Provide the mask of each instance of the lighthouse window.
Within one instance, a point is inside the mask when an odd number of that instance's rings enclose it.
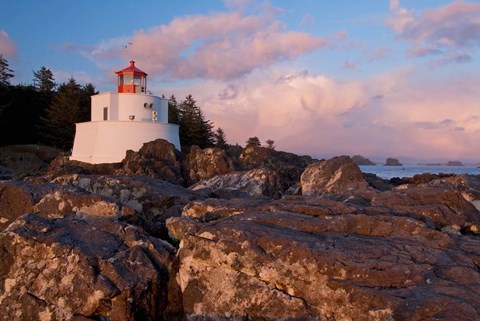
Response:
[[[103,110],[103,120],[108,120],[108,107],[104,107]]]
[[[138,75],[134,76],[134,84],[138,86],[142,85],[141,84],[141,82],[142,76],[136,76]]]
[[[129,85],[133,84],[133,75],[129,74],[125,74],[120,77],[120,85]]]

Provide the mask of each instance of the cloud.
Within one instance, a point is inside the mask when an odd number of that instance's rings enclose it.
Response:
[[[414,57],[421,57],[431,55],[437,55],[441,54],[450,57],[450,59],[440,59],[444,63],[451,62],[462,63],[470,60],[468,57],[480,47],[480,3],[472,3],[461,0],[454,1],[444,6],[433,9],[425,10],[422,14],[418,15],[415,10],[409,10],[401,7],[398,0],[390,0],[390,7],[393,17],[387,20],[387,24],[395,30],[399,38],[409,43],[411,47],[407,51],[407,56]],[[460,59],[451,59],[455,55]]]
[[[289,31],[276,18],[279,13],[278,9],[267,5],[263,5],[260,13],[247,15],[240,11],[221,12],[204,15],[195,15],[176,18],[166,25],[160,25],[147,30],[136,31],[127,41],[134,44],[129,49],[128,55],[141,62],[140,67],[157,76],[161,76],[165,79],[184,79],[207,78],[230,80],[247,74],[257,69],[270,66],[278,62],[294,59],[308,52],[324,47],[326,43],[326,39],[303,32]],[[121,57],[121,49],[117,40],[110,40],[99,45],[88,53],[93,60],[103,60]],[[233,7],[242,6],[245,1],[228,1],[228,5]]]
[[[233,82],[210,80],[196,84],[188,89],[197,100],[207,116],[216,126],[225,129],[229,143],[244,144],[248,137],[257,136],[263,141],[273,139],[279,149],[319,157],[326,157],[342,154],[361,154],[383,160],[388,156],[411,157],[418,159],[478,159],[478,152],[474,147],[480,138],[480,113],[478,109],[480,94],[474,85],[480,81],[480,76],[449,78],[427,81],[418,75],[418,69],[400,69],[363,80],[345,81],[322,75],[314,75],[302,70],[280,70],[273,67],[268,70],[259,70]]]
[[[1,54],[5,57],[10,58],[15,57],[17,53],[17,47],[15,43],[11,40],[7,32],[3,30],[0,29],[0,54]]]

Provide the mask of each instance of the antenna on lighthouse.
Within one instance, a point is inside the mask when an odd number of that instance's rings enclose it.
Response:
[[[130,47],[134,44],[130,42],[129,42],[126,44],[121,46],[124,48],[124,63],[126,67],[127,65],[127,51],[128,47]]]

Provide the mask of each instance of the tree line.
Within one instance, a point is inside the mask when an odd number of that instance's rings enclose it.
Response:
[[[11,85],[10,81],[14,76],[14,72],[10,69],[8,61],[0,53],[0,145],[39,144],[56,147],[65,150],[72,149],[75,132],[75,123],[90,121],[90,96],[98,93],[93,84],[89,83],[81,85],[72,77],[66,82],[59,84],[55,83],[54,75],[51,70],[43,66],[37,71],[33,71],[32,84]],[[169,99],[169,122],[180,125],[179,130],[182,149],[186,150],[193,145],[197,145],[202,148],[215,146],[222,148],[227,148],[227,140],[224,131],[220,128],[214,129],[213,123],[207,119],[193,97],[189,95],[179,103],[173,94]]]
[[[33,72],[32,84],[11,85],[10,81],[14,76],[14,72],[10,69],[8,61],[0,53],[0,146],[7,145],[40,144],[54,147],[69,151],[73,146],[75,131],[75,123],[90,121],[90,96],[98,94],[94,84],[88,83],[81,85],[72,77],[65,83],[56,84],[52,71],[44,66]],[[214,129],[213,123],[208,120],[192,95],[187,95],[183,101],[178,102],[175,96],[171,94],[168,105],[169,123],[179,124],[179,131],[182,151],[188,152],[191,146],[196,145],[201,148],[212,147],[234,150],[241,148],[238,144],[233,146],[228,144],[226,134],[222,128]],[[258,137],[251,137],[246,142],[247,146],[261,146]],[[266,140],[266,147],[275,148],[273,140]]]
[[[51,146],[66,150],[71,149],[75,132],[75,123],[90,120],[90,96],[97,93],[94,85],[90,83],[81,86],[72,76],[67,82],[56,84],[52,71],[44,66],[37,71],[33,71],[32,84],[11,85],[10,81],[14,74],[10,68],[7,60],[0,53],[0,146],[9,145],[38,144]]]

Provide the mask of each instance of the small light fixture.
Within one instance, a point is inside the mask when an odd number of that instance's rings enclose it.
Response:
[[[135,115],[129,115],[129,118],[132,122],[135,118]]]

